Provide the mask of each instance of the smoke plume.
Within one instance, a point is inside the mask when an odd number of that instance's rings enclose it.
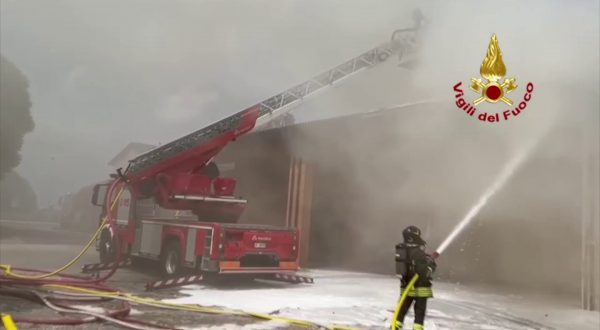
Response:
[[[423,3],[423,11],[428,23],[420,37],[421,43],[417,67],[409,72],[397,67],[387,67],[388,72],[371,78],[367,73],[368,88],[348,83],[323,103],[316,102],[307,106],[339,109],[339,113],[364,111],[387,107],[380,100],[385,99],[390,110],[378,119],[340,120],[326,124],[300,127],[301,132],[289,143],[292,152],[301,154],[318,165],[313,216],[314,232],[325,229],[329,234],[320,234],[312,246],[315,261],[322,265],[392,272],[392,245],[401,239],[401,229],[415,223],[423,228],[432,250],[438,245],[492,183],[505,164],[525,145],[539,141],[504,187],[482,208],[473,225],[454,242],[440,261],[439,274],[447,279],[518,284],[530,288],[559,286],[563,291],[577,292],[580,267],[577,244],[564,249],[559,242],[580,240],[582,154],[590,151],[582,150],[584,130],[598,132],[598,5],[590,1],[575,5],[559,2],[511,2],[501,4],[476,2]],[[496,32],[509,78],[515,76],[519,87],[507,96],[521,102],[529,81],[535,85],[531,103],[518,115],[497,123],[483,122],[457,108],[452,87],[462,80],[466,98],[472,101],[479,96],[468,89],[470,78],[479,76],[479,66],[485,56],[490,37]],[[477,113],[500,113],[515,106],[481,103]],[[440,101],[428,107],[394,107],[404,102],[417,101],[424,97]],[[371,90],[387,90],[386,97],[374,98]],[[372,104],[361,110],[355,104]]]

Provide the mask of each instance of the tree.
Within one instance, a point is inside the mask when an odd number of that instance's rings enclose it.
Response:
[[[30,111],[31,103],[28,88],[28,80],[24,75],[14,64],[7,60],[4,56],[0,55],[0,180],[11,170],[18,166],[21,160],[20,152],[25,134],[33,130],[34,124]]]
[[[35,193],[26,179],[22,177],[14,171],[6,172],[0,183],[0,213],[2,218],[12,218],[26,215],[36,211],[38,207],[37,202],[37,198]]]

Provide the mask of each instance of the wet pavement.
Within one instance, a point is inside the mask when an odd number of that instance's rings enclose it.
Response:
[[[0,264],[9,264],[16,267],[52,270],[64,264],[77,254],[87,242],[91,233],[60,229],[57,225],[39,224],[34,222],[18,223],[11,221],[0,221]],[[145,321],[178,328],[193,328],[210,327],[216,329],[221,325],[226,325],[230,328],[236,325],[257,324],[256,320],[244,317],[184,312],[134,305],[131,317]],[[181,296],[176,288],[165,289],[153,292],[145,292],[145,286],[146,282],[158,279],[159,275],[149,264],[120,269],[111,277],[107,283],[110,287],[117,288],[122,291],[159,300]],[[17,298],[1,296],[0,303],[0,312],[10,314],[16,318],[44,319],[49,318],[58,319],[62,317],[51,310],[36,303]],[[105,323],[93,323],[76,326],[20,325],[22,329],[101,329],[122,328]],[[92,246],[91,250],[67,273],[78,273],[84,263],[98,263],[97,253]]]
[[[315,277],[315,285],[298,285],[258,281],[235,282],[226,280],[204,284],[146,292],[145,283],[160,278],[152,262],[121,269],[114,274],[107,283],[110,287],[139,296],[180,303],[222,307],[260,312],[272,315],[311,320],[320,324],[345,324],[364,329],[387,329],[394,306],[388,306],[397,299],[398,283],[394,277],[374,274],[324,270],[311,270],[311,275]],[[431,301],[426,326],[428,330],[504,330],[542,330],[563,329],[562,324],[574,324],[578,330],[597,329],[600,324],[598,314],[587,314],[574,306],[552,305],[547,301],[540,300],[536,303],[527,296],[514,296],[503,290],[495,289],[482,293],[468,287],[445,283],[436,283],[436,298]],[[65,230],[54,224],[39,224],[32,222],[0,221],[0,263],[19,267],[52,270],[63,265],[78,253],[90,237],[91,232],[78,232],[72,229]],[[131,311],[131,318],[179,329],[243,329],[250,330],[273,329],[297,329],[286,324],[264,321],[248,317],[168,310],[134,304]],[[59,319],[64,317],[45,307],[25,300],[1,295],[0,300],[0,312],[10,314],[17,318],[42,319]],[[73,326],[38,326],[19,323],[20,329],[114,329],[122,327],[102,322]],[[98,263],[98,253],[92,248],[68,273],[78,273],[84,263]],[[410,313],[405,326],[410,326]]]

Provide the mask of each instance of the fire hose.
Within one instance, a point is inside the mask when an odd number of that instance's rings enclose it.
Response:
[[[0,265],[0,267],[4,272],[4,277],[14,278],[24,280],[41,280],[60,274],[71,267],[83,257],[83,256],[96,241],[101,232],[108,226],[112,225],[111,220],[111,215],[123,191],[124,186],[122,186],[113,202],[107,209],[106,215],[98,228],[84,247],[77,256],[63,266],[53,271],[35,276],[13,273],[11,265]],[[109,189],[108,201],[111,200],[113,191],[116,186],[121,180],[115,180]],[[89,281],[98,283],[104,281],[114,274],[113,270],[105,278]],[[116,256],[120,256],[119,252]]]
[[[412,290],[415,284],[419,277],[419,275],[415,274],[411,279],[404,290],[403,291],[398,304],[395,310],[393,318],[391,324],[391,330],[395,330],[395,324],[398,316],[406,298],[410,290]]]
[[[131,309],[129,303],[123,302],[120,308],[112,310],[104,310],[102,313],[86,310],[80,307],[65,304],[64,301],[87,302],[93,301],[88,298],[68,297],[60,297],[45,295],[36,290],[28,289],[0,289],[0,292],[5,295],[19,297],[43,304],[47,307],[62,314],[78,314],[87,315],[87,318],[61,319],[53,319],[45,320],[35,319],[15,318],[14,320],[19,323],[58,325],[76,325],[93,322],[100,319],[106,321],[132,329],[145,330],[172,329],[155,325],[140,321],[127,318]],[[100,299],[95,298],[96,302]],[[56,302],[61,301],[62,303]]]
[[[33,290],[25,290],[30,296],[34,295],[46,306],[58,312],[85,314],[93,317],[86,319],[36,320],[15,318],[16,322],[39,324],[68,324],[73,325],[91,322],[101,319],[133,329],[173,329],[130,319],[123,320],[130,311],[129,303],[147,306],[181,311],[249,317],[257,319],[280,322],[304,328],[339,330],[349,330],[353,328],[342,326],[325,326],[308,321],[280,317],[267,314],[225,309],[223,308],[169,303],[149,298],[140,297],[127,293],[116,291],[106,287],[95,289],[86,288],[69,285],[50,284],[41,286],[53,294],[58,295],[50,299],[45,299],[40,293]],[[86,298],[122,300],[126,304],[124,309],[109,312],[102,314],[79,310],[71,306],[66,306],[51,302],[50,300],[74,300]],[[139,327],[131,323],[139,323],[144,327]],[[99,317],[98,315],[107,316],[108,317]],[[5,293],[0,288],[0,293]],[[21,296],[25,295],[21,292]]]
[[[195,305],[191,305],[171,303],[161,301],[150,298],[140,297],[127,293],[116,291],[102,291],[94,289],[88,289],[62,285],[48,285],[44,287],[51,289],[60,289],[68,291],[58,291],[64,295],[72,295],[82,297],[103,297],[126,301],[141,305],[184,311],[198,312],[212,314],[224,314],[236,316],[242,316],[271,321],[276,321],[305,328],[315,328],[335,330],[350,330],[351,328],[338,325],[330,326],[324,326],[313,322],[288,318],[275,316],[268,314],[231,309],[227,309],[216,307],[208,307]]]
[[[112,276],[116,271],[121,255],[117,252],[117,262],[113,268],[105,275],[100,278],[92,279],[92,278],[73,275],[64,275],[63,272],[71,267],[78,262],[94,243],[102,231],[109,226],[114,225],[111,221],[111,216],[124,188],[122,185],[114,200],[106,210],[106,215],[96,231],[78,255],[63,266],[56,270],[47,272],[39,270],[23,268],[14,268],[10,265],[0,265],[0,269],[4,272],[0,276],[0,284],[5,285],[25,285],[38,286],[52,284],[58,284],[69,285],[101,289],[106,289],[107,287],[101,284]],[[74,324],[72,320],[67,319],[57,320],[35,320],[16,319],[17,322],[42,324]],[[121,181],[116,179],[111,186],[108,194],[109,202],[112,198],[113,192],[115,188]],[[13,272],[13,269],[23,272],[36,273],[42,273],[38,275],[27,275]],[[47,304],[43,299],[41,301],[47,306],[55,310],[56,305]],[[9,317],[7,321],[2,317],[6,327],[6,321],[10,324],[13,320]],[[126,314],[129,314],[129,307],[127,306]],[[119,251],[118,240],[117,241],[117,251]],[[58,276],[58,279],[49,279]],[[80,314],[86,314],[82,310]],[[95,317],[90,321],[96,321]]]
[[[96,279],[75,275],[61,274],[80,260],[85,253],[89,250],[104,229],[114,225],[112,214],[125,187],[120,188],[114,200],[112,200],[113,192],[122,179],[118,179],[111,184],[106,199],[113,202],[106,208],[106,215],[96,231],[78,255],[63,266],[53,271],[47,271],[24,268],[15,268],[10,265],[0,265],[3,274],[0,274],[0,285],[3,287],[8,285],[22,287],[18,290],[8,290],[0,287],[0,293],[20,297],[40,303],[51,309],[61,313],[87,315],[85,318],[48,319],[50,320],[13,318],[9,315],[3,315],[2,319],[6,328],[10,330],[18,329],[14,323],[75,325],[103,320],[133,329],[172,329],[128,318],[131,303],[159,308],[165,308],[174,310],[250,317],[263,320],[276,321],[305,328],[314,328],[336,330],[349,330],[353,328],[338,325],[324,326],[313,322],[282,317],[259,313],[213,307],[168,303],[117,291],[102,284],[116,272],[121,256],[119,242],[116,238],[116,261],[113,267],[106,275]],[[94,298],[98,301],[109,299],[120,300],[124,302],[122,309],[101,313],[93,312],[55,302],[56,297],[46,297],[33,288],[23,289],[23,286],[68,290],[55,292],[62,296],[66,296],[90,299]],[[41,273],[38,275],[29,275],[13,272],[16,271],[31,273]],[[49,279],[58,275],[59,279]]]
[[[29,285],[56,288],[76,292],[82,297],[122,300],[127,303],[133,303],[147,306],[184,311],[252,317],[258,319],[283,322],[292,325],[308,328],[322,328],[334,330],[347,330],[352,328],[341,326],[324,326],[308,321],[279,317],[267,314],[200,306],[168,303],[148,298],[140,297],[113,290],[101,284],[112,276],[116,271],[121,257],[119,239],[116,240],[117,261],[109,272],[101,278],[93,279],[86,277],[61,274],[78,262],[94,243],[104,229],[114,225],[112,221],[112,213],[124,189],[124,185],[120,188],[114,200],[112,200],[113,191],[122,180],[115,180],[109,189],[107,200],[113,201],[106,210],[106,215],[99,227],[79,254],[65,265],[56,270],[49,272],[24,268],[14,268],[10,265],[0,265],[4,273],[0,278],[0,285]],[[54,303],[45,298],[35,291],[30,290],[28,294],[36,296],[38,301],[50,308],[61,313],[82,314],[90,316],[85,319],[36,320],[16,318],[15,322],[39,324],[70,324],[72,325],[93,322],[100,319],[133,329],[164,329],[166,328],[134,320],[123,321],[123,317],[128,315],[130,308],[129,304],[124,305],[123,310],[100,313],[96,313]],[[408,284],[400,299],[394,315],[394,321],[409,292],[413,287],[419,276],[415,275]],[[10,316],[3,316],[4,326],[16,328]],[[24,272],[43,273],[38,275],[26,275],[13,272],[13,269]],[[59,275],[60,279],[48,279]],[[59,292],[63,295],[68,295],[68,292]]]
[[[69,285],[99,289],[105,289],[109,288],[101,284],[108,279],[116,272],[118,263],[103,277],[94,279],[87,277],[72,275],[63,275],[62,273],[77,263],[96,241],[102,230],[114,224],[111,220],[112,213],[123,191],[124,186],[122,186],[111,204],[107,205],[106,214],[96,231],[78,255],[63,266],[53,271],[45,271],[23,268],[14,268],[10,265],[0,265],[0,269],[4,272],[0,275],[0,284],[4,285],[20,285],[39,286],[53,284]],[[115,322],[127,327],[137,329],[140,327],[128,326],[125,321],[120,321],[113,317],[108,312],[108,316],[103,313],[101,318],[96,315],[90,319],[33,320],[16,318],[15,320],[9,315],[3,315],[2,320],[6,328],[17,329],[14,321],[23,323],[46,324],[78,324],[90,322],[99,319]],[[63,313],[72,313],[92,315],[92,312],[83,311],[51,303],[50,301],[39,296],[37,300],[50,308]],[[122,180],[115,180],[110,187],[108,195],[108,201],[112,199],[114,189]],[[127,304],[115,317],[129,314],[130,307]],[[27,275],[20,273],[16,273],[12,270],[31,273],[42,273],[38,275]],[[121,258],[120,253],[117,253],[117,262]],[[57,279],[49,279],[56,276],[60,277]],[[119,247],[117,239],[117,252]],[[137,320],[132,323],[139,323]],[[7,290],[3,289],[5,294]]]

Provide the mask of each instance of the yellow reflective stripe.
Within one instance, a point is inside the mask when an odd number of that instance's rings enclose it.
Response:
[[[409,297],[427,297],[425,298],[433,297],[433,292],[431,287],[418,287],[416,288],[411,288],[407,293]],[[403,291],[405,291],[404,288]]]
[[[424,330],[424,326],[420,324],[416,323],[415,323],[413,327],[413,330]]]

